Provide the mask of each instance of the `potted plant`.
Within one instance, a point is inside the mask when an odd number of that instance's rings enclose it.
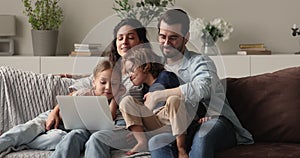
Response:
[[[150,41],[156,41],[157,37],[157,28],[153,26],[151,22],[155,21],[167,8],[169,6],[174,6],[175,2],[175,0],[139,0],[132,2],[134,1],[124,0],[114,0],[114,3],[112,8],[117,14],[121,19],[130,18],[136,19],[138,20],[147,28],[148,34]]]
[[[63,13],[62,9],[59,5],[59,0],[33,0],[35,1],[27,0],[22,0],[23,3],[25,8],[24,13],[28,17],[28,21],[31,25],[32,29],[31,34],[32,32],[32,39],[33,45],[34,55],[41,56],[55,55],[56,51],[58,35],[58,32],[59,28],[63,21]]]

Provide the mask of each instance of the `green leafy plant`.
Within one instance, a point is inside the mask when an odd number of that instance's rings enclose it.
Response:
[[[31,25],[33,30],[58,30],[60,26],[63,21],[63,12],[62,8],[58,5],[59,0],[35,0],[35,2],[34,2],[30,0],[22,0],[22,1],[24,5],[25,9],[23,12],[29,18],[28,21]]]
[[[114,4],[112,9],[114,10],[121,19],[128,18],[132,18],[140,20],[146,27],[154,18],[161,16],[159,15],[166,10],[166,7],[170,5],[173,6],[175,2],[175,0],[140,0],[134,3],[134,2],[129,3],[129,0],[114,0]]]

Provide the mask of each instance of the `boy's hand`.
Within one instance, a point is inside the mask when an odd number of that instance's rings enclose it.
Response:
[[[185,149],[183,148],[180,149],[179,147],[178,152],[178,158],[189,158],[188,154],[187,154]]]
[[[166,99],[162,93],[161,92],[163,91],[156,91],[152,92],[148,92],[147,94],[145,94],[143,99],[146,101],[144,103],[145,105],[148,109],[153,110],[154,108],[157,104],[157,103],[161,101],[165,101]]]

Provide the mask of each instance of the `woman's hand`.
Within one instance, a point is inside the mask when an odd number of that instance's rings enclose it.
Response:
[[[114,98],[111,100],[111,101],[109,106],[113,120],[115,120],[117,116],[117,111],[118,107],[117,103]]]
[[[57,104],[54,109],[50,112],[46,122],[46,130],[48,130],[53,129],[51,128],[57,129],[60,121],[61,121],[61,118],[59,112],[59,107]]]
[[[210,117],[203,117],[199,119],[198,122],[200,124],[204,123],[205,122],[206,122],[212,118]]]

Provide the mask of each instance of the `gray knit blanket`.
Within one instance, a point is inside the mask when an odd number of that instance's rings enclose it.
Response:
[[[20,70],[5,66],[1,66],[0,69],[0,134],[6,131],[14,126],[25,122],[34,118],[39,114],[53,108],[57,103],[56,99],[56,95],[65,95],[69,93],[68,87],[75,81],[73,79],[63,78],[49,74],[39,74],[31,72],[25,71]]]

